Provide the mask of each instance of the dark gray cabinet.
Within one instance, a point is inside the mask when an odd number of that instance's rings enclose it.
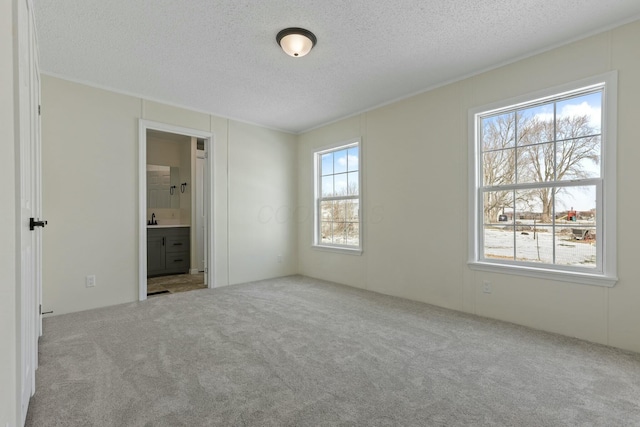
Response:
[[[190,266],[190,227],[171,227],[169,228],[147,228],[147,276],[157,276],[173,274],[188,273]]]
[[[161,274],[163,274],[165,267],[165,244],[166,238],[160,233],[156,232],[160,230],[152,229],[147,229],[147,275],[150,276]]]

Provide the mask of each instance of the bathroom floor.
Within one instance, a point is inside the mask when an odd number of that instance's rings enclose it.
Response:
[[[200,273],[196,274],[182,274],[147,278],[147,295],[152,296],[161,295],[169,293],[173,293],[184,292],[199,289],[206,289],[207,287],[204,283],[204,273]]]

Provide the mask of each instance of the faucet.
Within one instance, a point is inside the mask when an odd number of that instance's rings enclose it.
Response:
[[[148,223],[148,225],[157,225],[157,222],[155,220],[155,213],[152,213],[152,215],[151,219]]]

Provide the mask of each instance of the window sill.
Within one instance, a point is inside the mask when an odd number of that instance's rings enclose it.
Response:
[[[607,287],[612,287],[617,283],[618,278],[614,276],[608,276],[597,274],[592,274],[579,272],[554,270],[524,266],[513,266],[477,261],[469,261],[468,265],[470,269],[474,270],[531,277],[536,278],[582,284],[587,285]]]
[[[312,245],[313,249],[321,251],[339,253],[358,256],[362,255],[362,249],[358,248],[352,248],[332,246],[320,245]]]

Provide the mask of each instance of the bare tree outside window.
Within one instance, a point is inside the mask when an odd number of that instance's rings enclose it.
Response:
[[[316,244],[322,246],[355,249],[360,248],[360,202],[359,143],[352,143],[337,148],[316,153],[316,158],[318,173],[316,180],[318,198],[317,205]]]
[[[602,89],[503,111],[480,118],[480,138],[484,221],[484,256],[518,261],[595,266],[595,241],[597,234],[595,219],[596,203],[594,180],[600,178],[602,101]],[[580,212],[572,223],[557,213],[566,212],[570,207],[565,204],[575,204]]]

